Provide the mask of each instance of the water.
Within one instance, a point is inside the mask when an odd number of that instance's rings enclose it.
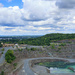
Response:
[[[62,61],[55,61],[53,62],[48,62],[38,63],[38,65],[44,66],[50,69],[50,73],[75,73],[74,71],[75,69],[75,63],[70,63]],[[68,68],[70,68],[74,69],[72,70]]]

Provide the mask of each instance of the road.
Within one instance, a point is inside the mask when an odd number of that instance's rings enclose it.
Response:
[[[24,66],[23,66],[21,71],[20,71],[19,75],[35,75],[33,71],[30,69],[29,64],[30,59],[26,59],[25,61],[24,59]]]
[[[22,70],[21,70],[19,75],[38,75],[32,71],[29,65],[29,61],[31,60],[42,59],[60,59],[67,60],[71,62],[75,62],[75,59],[68,59],[62,58],[50,57],[42,57],[38,58],[33,58],[24,60],[24,66],[22,68]]]

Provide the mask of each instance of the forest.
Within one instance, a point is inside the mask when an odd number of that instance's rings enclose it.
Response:
[[[14,43],[22,44],[35,45],[50,45],[51,42],[55,42],[59,40],[71,39],[75,39],[75,34],[67,34],[57,33],[53,33],[51,34],[47,34],[43,36],[38,36],[40,37],[35,38],[23,39],[25,38],[21,39],[16,39],[4,40],[0,40],[4,43],[13,43],[16,44]]]

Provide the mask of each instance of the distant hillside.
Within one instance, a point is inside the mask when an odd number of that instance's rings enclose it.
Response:
[[[53,33],[51,34],[47,34],[47,35],[36,38],[35,38],[24,40],[19,41],[19,43],[23,43],[31,45],[50,45],[50,42],[61,40],[68,39],[75,39],[75,34],[67,34],[57,33]]]
[[[75,33],[73,34],[67,34],[57,33],[53,33],[51,34],[47,34],[43,36],[20,36],[16,37],[18,36],[12,38],[11,36],[12,39],[9,39],[9,37],[2,37],[2,39],[0,41],[4,43],[13,43],[16,44],[14,43],[22,44],[35,45],[39,45],[37,46],[42,45],[50,45],[51,42],[60,42],[60,40],[62,40],[67,41],[69,39],[75,39]],[[8,38],[8,39],[7,40],[7,38]],[[66,39],[67,40],[65,40],[65,39]]]
[[[21,40],[33,38],[36,38],[41,36],[43,35],[26,35],[24,36],[0,36],[0,42],[7,43],[17,43],[21,42]]]
[[[10,39],[8,40],[13,39],[20,39],[18,40],[23,39],[36,38],[41,36],[43,35],[27,35],[25,36],[0,36],[0,40],[5,39]]]

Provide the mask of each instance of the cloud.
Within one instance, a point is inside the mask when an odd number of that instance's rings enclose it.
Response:
[[[11,2],[13,0],[8,0],[8,2]]]
[[[0,7],[3,7],[4,6],[1,2],[0,5]]]
[[[13,30],[15,28],[5,28],[5,30]]]
[[[19,8],[19,6],[15,6],[3,7],[0,8],[0,34],[3,33],[1,34],[6,34],[7,31],[7,34],[11,35],[12,33],[13,35],[16,34],[18,35],[21,34],[19,35],[30,34],[28,35],[32,34],[30,35],[35,34],[35,35],[37,34],[42,35],[40,34],[44,34],[56,32],[70,33],[75,32],[74,30],[75,28],[75,15],[74,11],[75,13],[73,2],[74,4],[74,0],[67,0],[69,1],[65,0],[22,0],[23,4],[23,8]]]
[[[30,21],[32,19],[33,20],[40,21],[38,20],[43,20],[49,18],[51,12],[55,10],[56,9],[58,8],[55,6],[55,1],[50,1],[46,0],[48,1],[44,0],[23,0],[24,4],[23,6],[24,10],[27,10],[29,14],[30,18],[29,16]]]
[[[75,0],[58,0],[56,3],[57,6],[61,9],[61,8],[66,9],[70,9],[75,8]]]
[[[15,26],[16,24],[16,26],[23,25],[26,23],[21,19],[22,15],[22,13],[21,8],[20,10],[18,6],[13,6],[15,7],[11,7],[5,8],[7,7],[0,8],[1,9],[0,12],[0,24],[4,26],[13,26],[11,25]]]

